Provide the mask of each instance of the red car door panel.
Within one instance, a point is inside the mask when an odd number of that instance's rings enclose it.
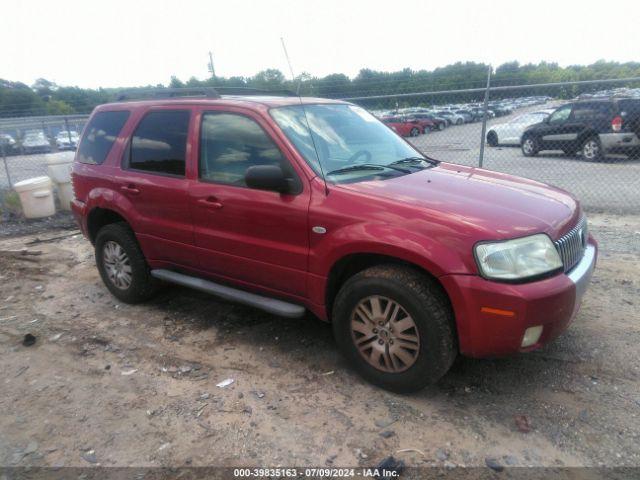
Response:
[[[195,245],[198,253],[199,268],[212,274],[301,297],[306,295],[306,280],[309,245],[308,213],[309,203],[309,187],[303,182],[301,193],[295,195],[247,188],[243,181],[246,168],[255,164],[266,164],[281,156],[279,161],[287,162],[292,171],[298,174],[287,159],[282,146],[259,116],[242,112],[222,110],[206,110],[199,114],[198,127],[204,136],[197,147],[200,168],[199,177],[191,186],[189,191],[191,211],[193,216]]]

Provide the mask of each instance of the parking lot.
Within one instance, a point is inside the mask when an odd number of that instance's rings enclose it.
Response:
[[[591,227],[602,248],[598,267],[579,314],[565,334],[540,351],[497,360],[460,359],[439,383],[413,395],[395,395],[368,384],[350,370],[337,351],[329,325],[311,317],[293,320],[276,317],[246,307],[227,303],[192,290],[172,287],[150,303],[134,306],[119,304],[104,287],[96,270],[90,244],[71,230],[0,240],[0,354],[3,359],[0,404],[0,464],[7,466],[167,466],[246,465],[374,466],[391,454],[412,466],[524,466],[632,466],[640,464],[640,361],[637,351],[640,335],[636,312],[640,290],[640,217],[591,215]],[[36,336],[35,345],[26,347],[21,344],[26,333]],[[6,253],[24,248],[37,253],[24,257]],[[226,379],[233,382],[225,387],[215,386]]]
[[[632,160],[620,155],[610,155],[604,162],[587,162],[579,156],[568,157],[561,152],[543,152],[534,157],[525,157],[518,146],[505,146],[493,147],[486,145],[484,157],[484,168],[529,178],[563,188],[575,194],[587,209],[594,211],[615,211],[621,213],[636,213],[640,205],[640,190],[637,186],[640,175],[640,160]],[[442,131],[435,131],[408,139],[430,157],[449,162],[477,166],[480,153],[482,122],[451,126]],[[36,176],[47,174],[46,163],[48,156],[73,157],[73,152],[63,151],[54,153],[8,156],[6,162],[12,183]],[[522,108],[509,115],[487,120],[487,131],[494,125],[505,122],[523,113],[552,107],[558,103],[551,100],[548,104]],[[0,167],[0,188],[7,188],[9,184],[5,169]]]
[[[603,162],[586,162],[579,156],[568,157],[561,152],[543,152],[534,157],[525,157],[518,146],[506,146],[492,147],[485,145],[484,168],[529,178],[563,188],[575,194],[587,209],[594,210],[628,212],[637,212],[640,205],[640,189],[637,182],[640,177],[640,160],[632,160],[620,155],[611,155]],[[442,131],[431,132],[409,140],[424,153],[439,160],[467,165],[477,166],[480,153],[481,121],[448,128]],[[495,124],[506,122],[515,116],[528,110],[532,111],[549,107],[545,105],[518,111],[508,116],[490,119],[487,123],[487,132]]]

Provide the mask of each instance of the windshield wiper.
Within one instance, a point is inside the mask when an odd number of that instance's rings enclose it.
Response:
[[[406,164],[410,164],[410,166],[417,166],[416,163],[428,163],[432,166],[438,165],[440,163],[438,160],[432,159],[428,157],[419,157],[409,157],[398,160],[390,163],[386,166],[390,166]]]
[[[389,169],[399,171],[406,174],[411,173],[411,171],[404,168],[399,167],[391,165],[385,165],[365,163],[363,164],[357,164],[330,171],[326,175],[331,175],[347,173],[355,171],[366,170],[380,170]]]

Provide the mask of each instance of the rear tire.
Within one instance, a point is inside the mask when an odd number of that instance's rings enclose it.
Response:
[[[445,124],[441,122],[441,123],[438,124],[438,130],[442,131],[443,130],[444,130],[446,126]]]
[[[582,156],[584,160],[591,162],[595,162],[602,161],[604,158],[600,141],[598,137],[594,135],[586,139],[583,143],[581,149]]]
[[[497,133],[494,131],[489,131],[487,134],[487,142],[489,146],[494,147],[498,146],[499,142]]]
[[[538,141],[535,137],[531,136],[526,136],[528,137],[523,138],[521,149],[524,156],[529,157],[535,156],[539,152],[540,146]]]
[[[395,392],[415,392],[438,380],[447,373],[457,356],[457,347],[453,316],[447,297],[433,280],[410,268],[393,265],[382,265],[367,269],[353,276],[342,286],[335,300],[333,311],[333,330],[338,348],[359,374],[372,383]]]
[[[412,137],[416,137],[420,134],[420,130],[416,127],[413,127],[410,131],[410,136]]]
[[[152,297],[157,290],[159,282],[150,275],[150,269],[131,228],[124,221],[107,225],[100,229],[96,237],[95,246],[95,256],[98,269],[102,279],[109,290],[115,297],[124,302],[133,304],[142,302]]]

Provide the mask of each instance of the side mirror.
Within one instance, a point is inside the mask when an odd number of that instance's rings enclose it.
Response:
[[[293,189],[293,180],[286,177],[281,167],[276,165],[259,165],[250,167],[245,171],[245,182],[248,187],[256,189],[274,191],[281,193],[291,193]]]

